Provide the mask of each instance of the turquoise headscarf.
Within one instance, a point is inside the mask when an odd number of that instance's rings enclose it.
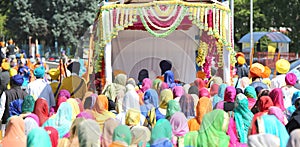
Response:
[[[130,145],[131,143],[132,137],[131,132],[128,126],[124,125],[121,125],[117,126],[114,130],[113,137],[113,141],[120,141],[126,143],[128,144],[126,145]]]
[[[172,137],[172,128],[170,122],[166,119],[159,119],[156,123],[156,124],[152,130],[151,138],[151,142],[153,143],[158,140],[165,138],[169,139],[170,141]]]
[[[61,103],[56,114],[50,117],[43,125],[43,127],[47,126],[51,126],[58,130],[58,134],[59,132],[59,137],[61,138],[66,134],[69,132],[72,122],[72,107],[69,103],[65,102],[64,102],[62,103]]]
[[[224,100],[225,91],[227,86],[226,84],[221,84],[218,89],[218,94],[213,96],[213,100],[212,105],[213,103],[213,109],[217,103]]]
[[[27,147],[50,147],[52,146],[51,142],[50,137],[46,130],[43,129],[38,127],[39,128],[35,128],[31,130],[27,137]]]
[[[255,88],[251,86],[247,86],[244,91],[245,96],[252,98],[257,99],[257,97],[256,93]]]
[[[23,114],[25,112],[33,112],[34,108],[35,101],[33,97],[34,96],[28,95],[24,98],[24,100],[22,104],[22,110]]]
[[[269,134],[275,135],[275,136],[279,137],[280,141],[280,147],[286,147],[287,144],[289,139],[289,135],[284,125],[277,119],[275,115],[263,115],[262,118],[263,123],[264,127],[264,133]],[[262,122],[259,122],[259,118],[258,120],[258,124],[261,125],[262,125]]]
[[[248,101],[247,97],[243,94],[238,94],[236,99],[236,103],[239,105],[234,109],[234,117],[236,125],[237,132],[239,136],[241,144],[242,143],[247,143],[247,137],[249,127],[251,124],[252,119],[253,117],[253,113],[249,110],[248,105]]]
[[[298,98],[300,98],[300,91],[296,91],[296,93],[295,91],[292,97],[292,106],[291,106],[287,108],[288,114],[288,118],[289,120],[291,116],[296,110],[295,103]]]

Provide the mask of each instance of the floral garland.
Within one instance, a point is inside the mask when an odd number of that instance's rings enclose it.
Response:
[[[204,62],[205,62],[205,58],[207,54],[208,50],[208,44],[204,42],[201,42],[199,45],[199,47],[197,51],[198,51],[198,56],[196,58],[196,62],[199,67],[203,66]]]
[[[155,19],[159,20],[160,21],[169,21],[172,17],[178,15],[175,13],[178,13],[177,7],[178,6],[174,7],[172,13],[170,15],[169,14],[167,18],[163,18],[159,17],[164,15],[163,14],[159,14],[157,15],[155,11],[154,12],[153,7],[150,7],[150,11],[153,17],[154,15]]]
[[[170,13],[172,13],[177,10],[173,10],[177,8],[176,5],[171,5],[173,6],[169,5],[165,5],[163,6],[167,6],[167,9],[165,10],[163,10],[159,7],[162,6],[164,5],[154,5],[156,6],[151,7],[153,11],[153,8],[157,14],[158,12],[158,15],[163,16],[168,16],[172,14]]]
[[[211,73],[212,61],[212,57],[210,56],[206,56],[205,58],[205,62],[203,66],[204,74],[205,72],[206,78],[210,79],[209,78],[211,77]]]
[[[162,38],[167,36],[173,32],[178,27],[182,21],[187,11],[187,8],[185,7],[184,6],[182,14],[180,16],[174,24],[169,30],[163,33],[157,33],[152,30],[151,29],[148,25],[145,19],[144,18],[143,13],[141,8],[138,9],[140,15],[140,19],[141,19],[143,25],[148,32],[152,35],[156,37]]]

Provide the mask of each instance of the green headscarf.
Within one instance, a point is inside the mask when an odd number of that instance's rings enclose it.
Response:
[[[35,101],[33,97],[34,96],[28,95],[24,98],[23,104],[22,102],[22,113],[27,112],[33,112],[34,108]]]
[[[43,129],[39,127],[37,128],[35,128],[31,130],[27,137],[27,147],[50,147],[52,146],[51,142],[50,137],[46,130]]]
[[[131,143],[132,138],[131,133],[131,132],[128,126],[124,125],[120,125],[114,129],[113,138],[113,142],[117,141],[121,141],[122,142],[127,143],[127,145],[130,145]]]
[[[154,80],[152,84],[152,88],[156,90],[157,91],[159,89],[160,85],[161,81],[162,83],[161,79],[158,79],[158,78]]]
[[[243,94],[238,94],[236,97],[236,102],[238,105],[234,110],[234,117],[236,125],[237,132],[239,136],[241,144],[242,143],[247,143],[248,131],[250,125],[253,117],[253,114],[250,109],[249,111],[248,105],[248,101],[247,97]]]
[[[152,144],[155,141],[160,140],[158,139],[168,138],[170,141],[172,137],[172,128],[170,122],[166,119],[159,119],[156,123],[156,124],[152,130],[151,139]]]
[[[201,147],[208,147],[206,146],[213,147],[228,147],[230,138],[226,133],[226,132],[228,128],[229,121],[229,117],[227,113],[225,111],[221,110],[215,110],[211,112],[206,114],[203,118],[201,126],[199,132],[198,137],[196,138],[198,143],[197,144]]]
[[[174,100],[170,100],[167,105],[166,119],[167,118],[168,119],[176,112],[181,112],[181,108],[179,102],[178,102]]]
[[[256,93],[255,88],[251,86],[247,86],[244,91],[245,96],[252,98],[257,99],[257,97]]]

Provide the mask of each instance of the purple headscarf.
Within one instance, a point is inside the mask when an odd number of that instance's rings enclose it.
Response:
[[[67,98],[67,99],[71,97],[70,92],[68,90],[64,89],[63,89],[61,90],[60,90],[57,97],[63,97],[63,96]]]
[[[189,128],[188,126],[187,119],[183,113],[181,112],[175,112],[172,116],[170,120],[170,123],[172,127],[172,142],[175,146],[177,143],[177,137],[175,136],[181,137],[179,136],[184,136],[185,134],[189,132]]]
[[[275,115],[278,119],[283,125],[286,125],[284,121],[285,119],[284,113],[283,112],[279,107],[272,106],[270,107],[269,108],[268,114],[273,115]]]
[[[173,94],[174,98],[179,97],[181,97],[185,92],[182,86],[175,86],[172,91],[173,91]]]
[[[236,89],[232,86],[228,86],[228,88],[227,86],[225,90],[224,101],[229,102],[234,102],[236,95]]]
[[[81,112],[75,117],[77,118],[81,118],[90,119],[94,119],[92,120],[96,119],[89,113],[85,111]]]
[[[297,76],[293,73],[288,73],[287,75],[286,73],[285,81],[287,85],[291,85],[294,86],[296,84],[297,80]]]

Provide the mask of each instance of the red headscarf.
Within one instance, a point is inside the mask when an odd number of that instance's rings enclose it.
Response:
[[[59,136],[58,131],[54,128],[50,126],[46,126],[48,127],[44,127],[44,128],[47,132],[49,134],[52,145],[52,147],[57,147],[58,143]]]
[[[283,94],[281,89],[280,88],[276,88],[272,90],[269,95],[272,100],[274,104],[274,106],[275,106],[279,107],[283,112],[285,109],[283,99]]]
[[[210,89],[210,95],[213,96],[217,94],[218,94],[219,85],[217,84],[213,84]]]
[[[194,81],[195,86],[197,86],[199,90],[207,85],[205,83],[202,79],[198,78],[195,78],[197,79]]]
[[[59,108],[60,104],[67,101],[67,98],[64,96],[60,97],[58,97],[57,100],[55,108],[55,112],[57,112],[58,108]]]
[[[35,103],[34,109],[33,113],[37,115],[39,117],[40,123],[39,125],[42,126],[45,121],[49,118],[49,111],[48,104],[46,100],[42,98],[38,98]]]

